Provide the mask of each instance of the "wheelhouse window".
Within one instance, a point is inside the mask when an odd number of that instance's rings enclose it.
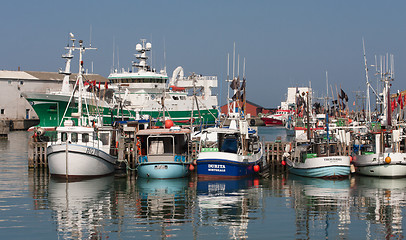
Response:
[[[62,132],[61,135],[61,140],[62,142],[66,142],[67,138],[67,133],[66,132]]]
[[[101,140],[103,145],[108,145],[109,141],[109,133],[100,133],[100,140]]]
[[[85,142],[89,142],[89,134],[87,133],[83,133],[82,136],[82,142],[87,143]]]
[[[78,142],[78,133],[71,133],[71,141],[74,142]]]

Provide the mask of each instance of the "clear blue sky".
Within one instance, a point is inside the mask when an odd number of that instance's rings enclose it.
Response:
[[[94,64],[94,72],[107,77],[113,64],[113,38],[118,52],[120,66],[127,68],[134,59],[135,47],[140,38],[146,38],[153,43],[153,66],[158,69],[164,66],[164,45],[166,49],[166,63],[169,76],[177,66],[183,66],[186,73],[194,72],[207,75],[218,75],[224,93],[227,65],[227,53],[231,56],[234,41],[242,63],[242,58],[246,57],[247,93],[248,99],[265,107],[277,107],[290,86],[306,86],[311,81],[313,89],[320,94],[325,94],[325,72],[328,71],[329,83],[343,88],[350,97],[350,103],[354,100],[352,92],[358,90],[365,90],[365,78],[361,37],[365,38],[367,55],[369,64],[374,64],[374,55],[395,54],[395,80],[392,91],[406,89],[406,0],[335,1],[331,0],[307,1],[302,0],[258,1],[187,1],[147,1],[143,0],[113,1],[102,0],[94,1],[57,1],[59,0],[33,1],[22,1],[4,1],[1,5],[0,69],[16,71],[20,65],[22,70],[45,71],[56,71],[64,66],[64,60],[60,57],[68,40],[68,33],[72,32],[87,45],[92,27],[92,46],[97,47],[98,51],[88,51],[85,56],[85,66],[90,69],[92,60]],[[371,68],[370,78],[376,81]],[[225,94],[221,96],[224,104]],[[77,70],[76,62],[73,71]]]

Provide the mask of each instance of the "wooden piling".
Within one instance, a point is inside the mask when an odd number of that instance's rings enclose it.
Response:
[[[46,152],[47,146],[47,142],[34,142],[32,137],[29,141],[28,158],[28,167],[31,168],[46,168],[48,167],[47,156],[47,150]]]

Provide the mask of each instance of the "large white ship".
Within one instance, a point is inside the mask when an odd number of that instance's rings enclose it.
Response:
[[[165,70],[162,70],[158,73],[147,64],[148,57],[146,53],[151,50],[151,44],[142,39],[142,43],[136,45],[136,50],[140,53],[135,55],[139,62],[133,62],[131,70],[127,70],[121,69],[121,71],[116,70],[110,74],[108,78],[116,96],[126,109],[148,115],[157,118],[163,117],[165,111],[165,117],[169,117],[176,123],[180,123],[187,124],[191,122],[206,124],[213,124],[217,116],[217,109],[218,103],[217,96],[212,94],[212,89],[217,87],[217,76],[205,76],[194,74],[188,77],[184,77],[184,72],[182,67],[177,67],[174,71],[170,82]]]
[[[139,62],[133,62],[131,70],[115,70],[108,76],[109,82],[108,89],[103,84],[99,84],[100,90],[91,92],[92,100],[87,101],[90,107],[100,112],[103,117],[103,124],[110,124],[115,120],[125,120],[139,118],[139,116],[148,115],[156,120],[171,118],[177,125],[188,124],[214,124],[218,115],[218,103],[217,96],[212,93],[212,88],[217,88],[217,77],[193,74],[186,78],[181,67],[176,68],[170,81],[165,70],[157,72],[147,64],[147,52],[151,50],[151,44],[143,40],[141,44],[136,44],[136,50],[140,53],[135,55]],[[73,104],[67,109],[72,89],[69,82],[70,68],[70,62],[73,57],[71,47],[67,46],[68,53],[62,56],[66,61],[65,77],[61,91],[47,92],[48,93],[28,92],[24,93],[24,97],[29,101],[40,119],[39,127],[58,127],[66,108],[68,116],[78,108],[77,104]],[[71,35],[73,43],[75,39]],[[98,87],[94,83],[93,88]]]

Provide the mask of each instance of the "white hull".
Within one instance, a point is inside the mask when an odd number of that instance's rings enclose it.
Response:
[[[56,175],[74,177],[92,177],[105,175],[113,173],[115,169],[116,158],[98,149],[91,147],[72,144],[68,144],[68,148],[66,148],[66,144],[56,144],[48,147],[47,151],[49,171],[51,175]]]
[[[350,156],[327,156],[324,157],[307,158],[304,162],[294,161],[287,159],[287,164],[289,168],[288,168],[290,172],[298,175],[310,177],[335,177],[346,176],[350,174]]]
[[[369,176],[382,177],[402,177],[406,176],[406,153],[386,153],[382,154],[378,154],[360,155],[355,156],[354,163],[355,168],[357,173]],[[391,159],[391,163],[385,163],[385,158],[389,156]]]

